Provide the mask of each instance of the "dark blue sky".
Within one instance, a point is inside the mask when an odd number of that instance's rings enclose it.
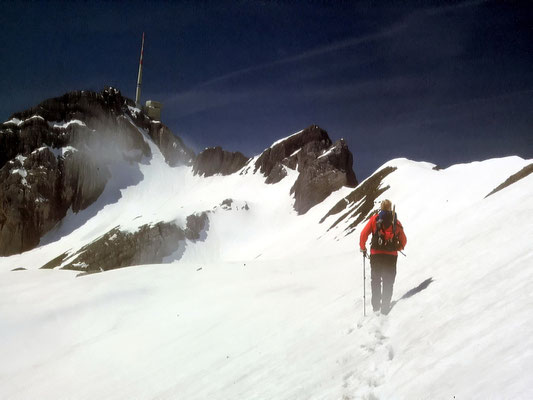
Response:
[[[68,91],[80,89],[100,90],[108,84],[117,87],[129,98],[134,98],[142,31],[146,36],[142,100],[152,99],[164,102],[163,121],[197,151],[218,144],[231,151],[239,150],[249,156],[259,153],[275,140],[315,123],[327,130],[333,140],[345,137],[354,155],[354,170],[361,180],[388,160],[399,156],[446,165],[514,154],[533,159],[533,1],[496,1],[436,2],[424,1],[237,1],[125,2],[4,2],[0,3],[0,33],[3,40],[0,89],[0,118],[6,121],[11,114]]]

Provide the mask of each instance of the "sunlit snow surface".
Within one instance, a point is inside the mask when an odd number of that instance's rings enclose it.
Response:
[[[385,164],[399,167],[381,183],[391,187],[380,197],[392,199],[408,236],[407,257],[400,256],[394,298],[397,302],[389,316],[363,316],[362,258],[357,248],[360,226],[352,235],[344,236],[349,220],[328,231],[338,215],[319,224],[319,220],[352,189],[342,189],[303,216],[295,215],[289,190],[297,176],[293,173],[276,185],[266,185],[259,173],[205,178],[193,176],[189,167],[169,168],[153,145],[153,157],[138,167],[117,163],[113,168],[114,178],[94,207],[66,217],[64,222],[42,240],[45,245],[24,254],[0,259],[0,399],[454,399],[533,399],[533,295],[530,287],[533,280],[533,175],[485,198],[488,193],[515,172],[532,162],[515,157],[454,166],[437,172],[431,164],[398,159]],[[206,240],[187,244],[183,257],[174,263],[133,267],[75,278],[76,272],[37,269],[65,250],[77,249],[118,225],[132,232],[145,223],[175,221],[182,226],[187,215],[212,209]],[[236,202],[230,211],[219,206],[228,197]],[[367,313],[370,308],[369,268],[367,263]],[[29,270],[10,272],[19,266]]]

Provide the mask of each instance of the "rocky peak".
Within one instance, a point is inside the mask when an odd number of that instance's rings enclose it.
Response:
[[[290,164],[290,168],[294,169],[293,162],[295,159],[295,153],[304,150],[304,153],[317,151],[328,148],[332,143],[326,131],[315,125],[311,126],[284,139],[277,141],[269,148],[265,150],[257,160],[255,164],[255,170],[259,169],[262,174],[264,174],[271,183],[275,183],[279,181],[277,167],[281,164],[285,165]],[[270,177],[273,170],[275,175]]]
[[[333,144],[327,132],[315,124],[273,144],[270,148],[266,149],[257,160],[255,164],[255,171],[259,170],[266,178],[266,183],[276,183],[282,180],[287,174],[286,168],[297,170],[299,175],[291,191],[295,198],[295,210],[300,214],[304,214],[315,205],[320,203],[332,193],[344,186],[353,187],[357,186],[357,180],[352,168],[353,156],[343,138]]]

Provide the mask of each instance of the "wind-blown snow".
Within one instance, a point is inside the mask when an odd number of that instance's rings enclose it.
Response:
[[[533,398],[533,296],[529,287],[533,279],[533,223],[533,176],[529,176],[485,199],[484,195],[531,161],[513,157],[460,165],[437,171],[430,164],[398,159],[385,164],[398,168],[381,182],[391,187],[378,199],[391,198],[408,237],[407,257],[400,256],[394,298],[397,303],[389,316],[363,316],[362,259],[357,247],[360,229],[345,237],[348,220],[327,231],[338,216],[333,215],[320,225],[318,221],[353,189],[343,188],[304,215],[296,216],[288,193],[298,174],[287,168],[288,176],[276,185],[264,185],[264,177],[250,172],[228,176],[198,177],[187,167],[170,168],[156,146],[142,132],[151,147],[153,158],[138,167],[139,179],[131,179],[132,166],[117,164],[112,171],[113,178],[102,195],[106,201],[94,209],[68,215],[40,248],[15,256],[0,258],[0,397],[10,399],[69,399],[438,399]],[[187,214],[211,209],[206,239],[187,243],[178,262],[128,268],[77,278],[73,272],[37,268],[67,249],[76,250],[118,225],[131,232],[148,223],[173,220],[183,227]],[[235,200],[231,208],[219,206],[227,197]],[[366,295],[370,297],[368,262]],[[23,266],[28,271],[10,272]]]
[[[301,133],[304,130],[300,130],[300,131],[294,133],[286,137],[280,139],[273,143],[270,147],[273,147],[278,144],[282,142],[287,140],[288,139]]]
[[[326,157],[334,151],[335,149],[336,148],[332,147],[326,151],[321,155],[317,158],[319,159],[325,157]]]

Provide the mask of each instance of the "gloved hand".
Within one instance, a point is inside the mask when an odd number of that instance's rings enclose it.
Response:
[[[367,255],[367,251],[366,248],[367,247],[363,248],[360,249],[361,253],[363,253],[363,255],[366,259]]]

